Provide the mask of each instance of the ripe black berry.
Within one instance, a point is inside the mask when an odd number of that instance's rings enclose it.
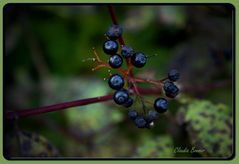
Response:
[[[180,74],[179,73],[176,69],[172,69],[168,74],[168,79],[172,81],[176,81],[180,78]]]
[[[121,55],[125,58],[129,58],[133,55],[134,51],[132,47],[125,45],[124,45],[121,50]]]
[[[140,52],[133,54],[133,56],[131,58],[131,62],[135,67],[140,68],[141,68],[146,64],[147,60],[146,56],[141,52]]]
[[[109,65],[113,68],[118,68],[122,66],[123,60],[121,56],[117,54],[113,55],[112,55],[109,60]]]
[[[123,90],[119,90],[114,93],[113,98],[116,104],[122,105],[122,104],[126,103],[129,97],[129,94],[128,94],[127,90],[121,89]]]
[[[118,49],[118,43],[116,41],[108,40],[106,41],[105,41],[103,45],[103,49],[105,53],[111,55],[116,53]]]
[[[109,78],[108,82],[109,86],[113,89],[118,90],[122,88],[123,88],[124,84],[124,80],[122,76],[118,74],[114,74]]]
[[[156,119],[157,117],[157,113],[154,111],[149,111],[146,118],[147,122],[150,123]]]
[[[123,31],[122,27],[118,25],[113,25],[111,26],[110,26],[107,32],[107,36],[112,40],[116,40],[117,39],[122,35]]]
[[[123,105],[128,108],[129,106],[130,108],[133,104],[133,100],[130,96],[125,104],[123,104]]]
[[[129,118],[133,120],[135,120],[138,115],[137,111],[135,110],[130,110],[128,113]]]
[[[139,128],[143,128],[146,127],[147,123],[145,119],[141,116],[137,116],[134,121],[135,121],[135,125]]]
[[[166,99],[162,98],[157,98],[154,103],[154,107],[157,112],[159,113],[163,113],[167,111],[168,105],[168,101]]]
[[[179,92],[179,90],[177,86],[172,82],[170,81],[166,81],[164,84],[164,88],[163,86],[165,93],[165,95],[170,98],[172,98],[176,97]]]

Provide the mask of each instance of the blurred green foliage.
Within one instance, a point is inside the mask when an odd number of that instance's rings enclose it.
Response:
[[[143,78],[160,79],[166,76],[168,71],[172,68],[178,69],[182,77],[177,83],[181,92],[175,100],[170,101],[169,110],[166,114],[160,115],[153,129],[137,129],[134,124],[127,116],[127,110],[111,102],[107,102],[72,108],[65,110],[17,120],[18,130],[12,127],[7,121],[4,133],[6,134],[5,141],[8,145],[5,154],[10,157],[23,156],[42,156],[81,157],[147,157],[151,158],[180,157],[229,157],[231,153],[230,148],[233,143],[231,137],[232,111],[233,107],[232,100],[232,63],[233,59],[232,42],[232,6],[212,5],[204,6],[192,5],[188,6],[146,5],[117,5],[115,8],[119,23],[123,26],[125,42],[131,46],[137,51],[142,51],[147,55],[157,55],[149,58],[147,65],[141,69],[134,69],[135,75]],[[5,85],[6,89],[5,100],[5,110],[29,108],[80,99],[101,96],[111,92],[104,78],[108,78],[108,69],[104,69],[94,72],[90,70],[97,64],[91,61],[81,61],[93,57],[92,47],[96,48],[101,58],[107,61],[109,57],[102,52],[102,43],[106,39],[104,35],[112,22],[106,6],[102,5],[97,6],[91,5],[86,6],[80,5],[71,6],[67,5],[35,6],[9,4],[4,8],[5,50]],[[206,153],[175,153],[174,149],[178,147],[193,147],[206,149]],[[20,145],[26,141],[31,148],[24,153]],[[145,100],[153,102],[157,95],[144,96]],[[140,104],[136,102],[134,108],[141,112]],[[44,143],[52,145],[52,151],[48,151]],[[153,87],[148,84],[138,84],[142,87]],[[152,104],[147,104],[147,109],[153,109]],[[19,132],[20,136],[16,137],[16,132]],[[111,69],[112,73],[117,71]]]
[[[144,140],[145,142],[137,148],[137,153],[136,157],[144,157],[148,158],[152,157],[156,158],[163,157],[163,158],[172,157],[174,156],[173,151],[173,142],[170,136],[160,136],[154,137],[156,136],[152,136],[150,137],[145,137]]]
[[[222,157],[230,157],[232,154],[232,122],[231,111],[233,111],[223,104],[216,104],[218,105],[213,104],[209,101],[203,100],[196,100],[189,103],[186,108],[180,108],[178,114],[180,118],[180,122],[186,124],[186,128],[189,134],[192,144],[199,148],[206,150],[201,153],[205,156]]]
[[[15,133],[13,133],[7,136],[9,142],[8,142],[6,146],[6,151],[8,151],[4,153],[8,154],[5,156],[12,157],[55,157],[59,156],[58,151],[46,138],[40,135],[26,131],[24,131],[16,130]]]

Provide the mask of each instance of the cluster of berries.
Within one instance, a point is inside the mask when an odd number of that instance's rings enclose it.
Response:
[[[168,107],[168,100],[162,97],[158,97],[154,102],[154,107],[155,111],[150,110],[145,117],[138,115],[137,111],[133,109],[134,110],[130,110],[128,114],[129,118],[133,120],[138,128],[149,128],[153,126],[154,125],[154,121],[157,117],[158,113],[164,113],[167,111]],[[172,82],[174,82],[178,80],[180,76],[179,72],[177,70],[173,69],[168,74],[168,80],[165,81],[164,84],[163,88],[166,96],[170,98],[175,98],[179,92],[179,90],[177,86]]]
[[[108,40],[104,42],[103,47],[104,52],[109,55],[110,55],[109,61],[109,65],[113,68],[119,68],[122,66],[123,62],[123,58],[128,59],[130,58],[131,62],[135,67],[139,68],[143,67],[146,63],[147,61],[147,57],[141,52],[137,52],[135,53],[133,48],[124,44],[121,48],[121,55],[117,54],[117,52],[119,48],[119,46],[116,40],[120,37],[122,36],[122,31],[123,33],[122,27],[118,25],[112,25],[108,30],[107,34]]]
[[[103,45],[103,51],[108,55],[110,55],[109,62],[110,67],[115,68],[120,68],[123,63],[123,58],[129,60],[130,60],[131,64],[137,68],[141,68],[145,65],[147,61],[147,57],[144,53],[140,52],[135,52],[132,47],[126,45],[122,45],[120,54],[117,53],[119,48],[117,41],[122,35],[123,29],[118,25],[113,25],[108,29],[107,34],[108,40],[105,41]],[[133,120],[138,128],[149,128],[154,125],[154,121],[157,117],[158,113],[163,113],[167,111],[168,105],[168,101],[164,98],[160,97],[155,100],[154,105],[155,111],[153,110],[148,111],[145,117],[141,115],[134,109],[130,110],[128,114],[129,118]],[[131,107],[135,101],[130,97],[129,91],[124,88],[125,83],[125,79],[119,74],[117,73],[110,76],[108,80],[109,87],[116,90],[113,96],[113,99],[116,104],[121,105],[127,108]],[[171,70],[168,74],[168,80],[164,82],[163,88],[166,96],[170,98],[174,98],[178,94],[179,90],[173,82],[177,81],[179,78],[179,74],[177,70]]]

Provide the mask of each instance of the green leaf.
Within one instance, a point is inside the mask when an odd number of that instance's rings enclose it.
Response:
[[[201,154],[205,156],[225,157],[229,157],[232,153],[232,121],[231,110],[226,106],[222,104],[214,104],[209,101],[203,100],[196,100],[192,102],[185,108],[182,107],[179,111],[178,116],[180,123],[186,123],[186,130],[188,131],[191,142],[193,146],[206,150]]]
[[[26,131],[22,131],[18,130],[16,133],[8,134],[6,138],[7,138],[6,147],[7,156],[12,157],[55,157],[59,155],[57,149],[44,137],[35,133],[30,132]]]
[[[141,144],[140,145],[137,149],[136,157],[146,157],[148,158],[153,157],[157,158],[158,157],[173,157],[173,142],[171,137],[170,136],[162,135],[164,136],[160,136],[153,138],[155,137],[148,137],[144,138],[144,140],[145,142]]]

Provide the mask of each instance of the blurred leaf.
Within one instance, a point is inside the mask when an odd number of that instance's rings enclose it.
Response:
[[[149,137],[144,139],[144,143],[137,148],[137,151],[136,156],[143,157],[156,157],[154,158],[161,157],[173,157],[173,142],[171,137],[166,135],[164,136],[159,136],[155,138],[153,137]]]
[[[179,111],[178,116],[180,122],[186,124],[186,128],[189,134],[193,146],[204,149],[212,156],[219,157],[217,156],[224,157],[229,157],[232,152],[232,125],[231,110],[226,106],[222,104],[214,104],[209,101],[203,100],[196,100],[192,102],[185,108],[182,107]],[[207,155],[205,152],[201,155]]]
[[[58,150],[44,137],[35,133],[30,132],[26,131],[17,131],[17,133],[9,135],[8,134],[6,146],[8,152],[8,156],[13,157],[20,157],[18,156],[25,157],[55,157],[59,155]]]

